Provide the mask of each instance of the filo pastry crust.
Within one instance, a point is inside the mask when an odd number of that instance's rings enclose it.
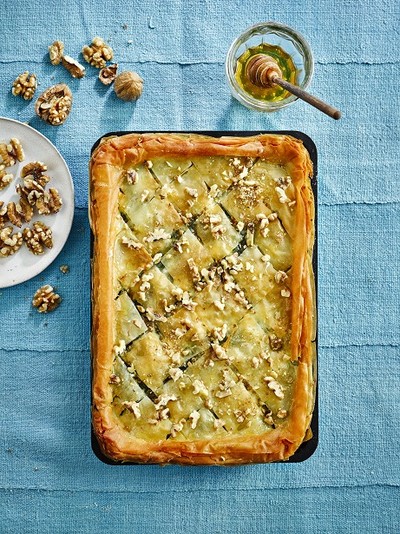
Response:
[[[315,357],[313,343],[315,328],[314,282],[312,268],[312,254],[314,239],[314,204],[310,181],[312,166],[309,155],[301,141],[290,136],[269,134],[250,137],[228,137],[214,138],[201,134],[130,134],[104,139],[93,153],[90,163],[90,220],[94,238],[92,274],[92,353],[93,369],[92,390],[93,406],[92,411],[94,431],[104,454],[116,461],[144,463],[215,464],[237,464],[285,460],[292,456],[308,435],[314,405],[315,387]],[[116,336],[116,281],[114,256],[116,236],[118,228],[120,187],[127,171],[156,158],[211,158],[222,156],[228,158],[258,158],[284,168],[294,187],[295,202],[292,211],[292,219],[286,229],[291,238],[293,259],[290,274],[291,312],[290,357],[296,369],[291,401],[288,416],[274,428],[269,428],[261,434],[241,435],[231,432],[225,436],[215,435],[206,439],[150,440],[140,438],[124,426],[113,406],[113,389],[110,380],[114,367]]]

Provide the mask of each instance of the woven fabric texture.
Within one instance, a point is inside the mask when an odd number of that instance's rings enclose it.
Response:
[[[0,48],[0,116],[26,121],[49,138],[67,159],[76,187],[76,217],[67,245],[54,263],[39,276],[19,286],[0,291],[0,532],[81,533],[105,532],[165,533],[364,532],[398,532],[400,469],[399,455],[400,401],[400,326],[400,193],[398,172],[400,161],[400,56],[399,48],[400,8],[396,0],[355,2],[298,0],[242,1],[181,0],[114,2],[101,0],[59,1],[15,0],[2,6],[2,38]],[[97,460],[90,447],[90,236],[87,214],[88,164],[92,144],[105,133],[122,130],[239,130],[301,130],[312,138],[318,148],[319,380],[319,447],[312,457],[303,463],[245,466],[235,468],[131,466],[108,466]],[[250,24],[273,19],[298,29],[310,42],[316,61],[311,91],[341,109],[344,117],[337,123],[301,102],[274,114],[261,114],[247,110],[231,98],[224,74],[225,56],[231,42]],[[54,39],[62,39],[73,58],[97,34],[110,41],[121,69],[137,70],[145,81],[144,93],[135,105],[122,102],[96,79],[97,71],[89,66],[84,80],[73,80],[61,66],[52,66],[47,59],[47,47]],[[64,126],[57,128],[45,125],[34,115],[34,105],[12,96],[9,90],[16,75],[26,70],[37,73],[41,90],[57,82],[67,82],[75,94],[72,112]],[[64,301],[55,313],[41,316],[29,305],[34,291],[45,282],[56,286]],[[60,273],[62,263],[70,266],[69,274]]]

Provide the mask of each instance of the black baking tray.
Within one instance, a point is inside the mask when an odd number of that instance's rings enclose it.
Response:
[[[318,218],[317,209],[318,189],[317,185],[318,163],[317,149],[315,144],[309,136],[299,131],[284,130],[276,131],[178,131],[167,131],[159,132],[150,131],[124,131],[110,132],[104,135],[97,140],[92,147],[91,155],[104,138],[119,136],[130,134],[165,133],[190,134],[206,135],[214,137],[231,136],[236,136],[243,137],[266,134],[285,135],[289,135],[301,140],[309,153],[313,166],[313,173],[311,177],[311,185],[314,197],[315,209],[315,217],[314,221],[315,235],[315,239],[312,262],[313,266],[315,283],[316,310],[318,301],[318,288],[317,249],[318,245],[317,232],[317,222]],[[294,454],[287,460],[283,462],[272,462],[275,463],[297,463],[305,461],[313,455],[317,448],[319,437],[318,385],[318,328],[317,326],[315,340],[315,366],[314,373],[316,381],[315,403],[310,427],[312,435],[308,440],[303,442]],[[92,450],[99,460],[108,465],[142,465],[132,462],[123,462],[113,461],[102,452],[92,427],[91,436],[91,442]],[[90,256],[92,260],[93,246],[93,235],[91,230],[90,249]]]

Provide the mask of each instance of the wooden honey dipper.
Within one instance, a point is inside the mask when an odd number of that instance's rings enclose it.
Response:
[[[283,79],[281,69],[273,57],[259,53],[250,58],[246,65],[246,76],[253,84],[259,87],[268,88],[278,85],[294,95],[318,109],[332,118],[337,120],[341,118],[341,112],[337,109],[295,85]]]

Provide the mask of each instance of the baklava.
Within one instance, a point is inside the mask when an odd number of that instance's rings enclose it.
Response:
[[[129,134],[104,138],[92,155],[90,166],[90,215],[93,238],[92,292],[93,428],[103,453],[115,461],[140,463],[235,464],[288,460],[309,436],[315,396],[315,305],[312,260],[314,237],[314,200],[311,186],[312,164],[308,152],[301,141],[291,136],[270,134],[245,137],[163,133],[159,134]]]

